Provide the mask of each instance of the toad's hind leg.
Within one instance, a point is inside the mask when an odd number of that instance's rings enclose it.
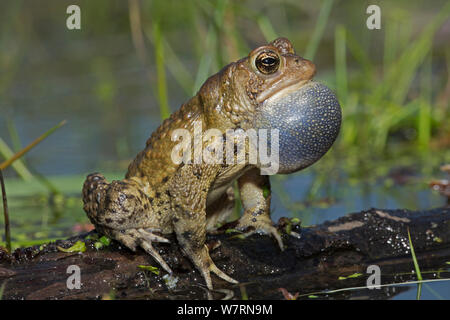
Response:
[[[158,216],[153,210],[150,198],[141,190],[142,188],[138,183],[130,179],[126,179],[109,183],[101,174],[96,173],[88,175],[83,187],[83,195],[84,209],[92,223],[97,226],[98,225],[105,226],[112,229],[119,230],[145,228],[158,228],[160,225]]]
[[[172,223],[178,242],[183,250],[203,276],[207,285],[208,289],[213,289],[210,272],[212,272],[229,283],[238,283],[222,271],[215,265],[210,256],[208,248],[205,244],[206,236],[206,201],[208,192],[208,188],[217,173],[215,166],[202,167],[194,165],[184,165],[173,178],[170,192],[174,206],[174,210],[172,216]],[[183,183],[188,180],[191,183]]]
[[[167,239],[157,234],[160,230],[159,225],[158,215],[154,214],[150,200],[141,190],[138,184],[131,180],[114,181],[109,184],[101,174],[91,174],[87,178],[83,188],[83,193],[84,209],[87,213],[89,218],[99,232],[105,234],[111,238],[120,242],[133,251],[139,246],[154,258],[167,272],[172,273],[171,269],[157,251],[152,247],[152,242],[169,242]]]
[[[97,227],[97,231],[103,234],[105,234],[109,237],[118,241],[134,252],[135,252],[138,246],[145,250],[149,254],[157,261],[165,271],[171,274],[172,272],[171,268],[167,264],[157,251],[152,247],[152,242],[159,242],[168,243],[168,240],[149,231],[143,229],[139,229],[117,230],[101,227]]]

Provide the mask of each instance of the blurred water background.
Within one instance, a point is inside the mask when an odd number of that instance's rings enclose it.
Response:
[[[368,2],[356,0],[338,1],[274,1],[228,1],[224,0],[160,1],[109,0],[83,1],[48,0],[34,1],[6,0],[0,3],[0,159],[7,157],[65,118],[68,122],[4,173],[10,209],[13,247],[23,246],[69,236],[89,229],[89,222],[82,209],[80,193],[85,174],[97,171],[104,172],[108,179],[122,178],[130,161],[145,145],[145,141],[167,115],[194,94],[206,79],[228,63],[246,55],[255,47],[284,35],[292,41],[298,54],[314,61],[317,68],[317,79],[336,91],[343,110],[343,123],[339,138],[325,157],[308,169],[291,175],[273,177],[273,221],[283,216],[298,217],[307,226],[373,207],[388,208],[426,209],[445,205],[445,200],[427,186],[432,178],[444,177],[438,167],[450,161],[450,45],[449,1],[375,1],[382,9],[381,30],[368,30],[366,23]],[[81,7],[81,30],[68,30],[66,9],[72,3]],[[3,220],[1,216],[0,240],[4,240]]]

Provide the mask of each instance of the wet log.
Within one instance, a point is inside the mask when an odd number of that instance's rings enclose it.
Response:
[[[272,238],[256,234],[244,239],[226,234],[208,236],[208,243],[220,241],[222,245],[211,251],[211,257],[222,270],[239,281],[239,285],[231,285],[213,275],[214,292],[208,292],[201,277],[187,258],[183,256],[174,238],[170,236],[171,244],[154,244],[172,268],[174,275],[168,282],[164,271],[152,272],[138,266],[157,266],[150,256],[141,250],[134,253],[114,241],[99,250],[94,247],[96,241],[85,239],[88,233],[42,246],[17,249],[10,256],[4,249],[0,249],[0,292],[3,285],[3,299],[198,299],[215,298],[284,299],[281,288],[293,294],[299,292],[299,298],[387,298],[403,290],[388,286],[381,289],[347,290],[337,293],[319,293],[328,290],[360,286],[365,286],[368,278],[367,267],[371,265],[379,266],[381,273],[381,284],[415,280],[414,269],[408,237],[409,229],[416,254],[424,277],[450,277],[446,263],[450,260],[450,208],[439,208],[425,211],[391,210],[372,209],[348,215],[333,221],[297,230],[302,235],[299,239],[285,234],[282,238],[287,248],[282,252]],[[79,266],[81,283],[80,288],[69,289],[67,284],[74,272],[67,268],[72,265]],[[87,245],[84,253],[68,253],[60,251],[57,246],[68,248],[81,239]],[[426,270],[438,270],[427,274]],[[95,231],[89,234],[95,236]]]

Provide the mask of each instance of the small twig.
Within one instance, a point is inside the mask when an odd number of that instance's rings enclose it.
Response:
[[[410,281],[395,283],[381,284],[377,286],[381,287],[393,287],[403,285],[421,284],[425,283],[438,282],[445,282],[450,281],[450,278],[445,278],[441,279],[430,279],[426,280]],[[323,294],[325,295],[330,294],[341,292],[357,290],[362,290],[369,289],[369,287],[367,286],[362,286],[358,287],[353,287],[337,289],[333,290],[329,290],[313,292],[308,293],[299,295],[298,297],[306,297],[304,296]]]
[[[46,138],[56,130],[62,126],[66,123],[66,120],[63,120],[57,125],[46,132],[36,139],[31,143],[27,146],[18,152],[16,153],[9,159],[0,164],[0,170],[3,170],[10,165],[15,161],[21,157],[31,149],[38,144],[43,140]]]
[[[10,229],[9,216],[7,202],[6,192],[5,187],[2,170],[0,168],[0,180],[2,192],[3,206],[4,215],[5,231],[5,236],[6,248],[10,253],[11,251],[11,244]]]

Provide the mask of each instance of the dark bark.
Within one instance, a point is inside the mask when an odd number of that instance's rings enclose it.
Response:
[[[450,278],[446,262],[450,261],[450,209],[442,208],[426,211],[388,210],[373,209],[348,215],[337,220],[308,228],[301,228],[301,239],[283,235],[286,251],[281,252],[272,237],[253,235],[245,239],[233,238],[228,234],[208,236],[208,241],[221,240],[221,247],[211,251],[212,258],[221,269],[234,278],[240,281],[240,285],[231,285],[213,276],[214,292],[210,293],[217,300],[228,295],[240,299],[244,291],[250,299],[284,299],[279,287],[293,293],[307,294],[313,292],[366,285],[368,265],[378,265],[381,269],[381,284],[415,280],[413,263],[410,252],[407,232],[408,228],[424,278],[432,278],[438,275],[424,271],[430,270],[441,271],[438,276],[445,278]],[[174,272],[178,280],[176,288],[169,290],[161,276],[165,274],[162,270],[160,275],[140,269],[138,265],[158,265],[142,249],[134,253],[113,241],[109,246],[99,250],[94,249],[94,240],[84,240],[88,249],[83,253],[65,253],[58,250],[56,246],[69,247],[78,240],[86,238],[85,234],[70,239],[48,244],[40,250],[39,246],[16,250],[11,256],[0,249],[0,288],[4,283],[3,299],[95,299],[109,297],[117,299],[204,299],[208,297],[203,279],[186,258],[182,256],[174,238],[170,236],[171,244],[155,244]],[[314,294],[321,298],[387,298],[405,289],[404,287],[389,288],[346,291],[334,294]],[[67,289],[66,282],[70,274],[66,273],[68,265],[78,265],[81,271],[81,289]],[[347,276],[356,273],[363,275],[345,280],[338,280],[342,276]]]

